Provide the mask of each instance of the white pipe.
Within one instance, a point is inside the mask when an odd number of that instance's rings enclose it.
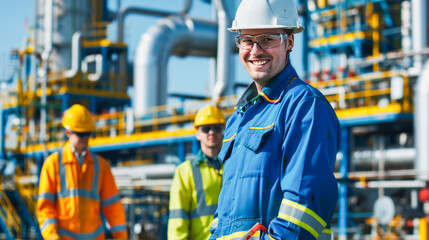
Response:
[[[419,52],[427,46],[427,26],[428,28],[427,19],[427,0],[412,0],[411,5],[412,3],[412,39],[413,49],[415,52]],[[414,70],[419,73],[423,64],[423,59],[420,55],[416,55],[414,59]]]
[[[88,64],[92,62],[95,62],[95,73],[92,73],[88,74],[88,80],[93,81],[97,81],[102,78],[103,72],[103,57],[101,54],[97,54],[95,55],[90,55],[86,56],[82,62],[82,71],[83,73],[87,73],[88,71]]]
[[[148,165],[143,165],[128,167],[112,167],[112,173],[115,178],[131,178],[141,180],[156,179],[167,178],[172,178],[174,174],[175,168],[175,164],[152,164]]]
[[[412,22],[411,20],[412,16],[411,9],[411,5],[410,1],[403,1],[401,4],[401,34],[402,38],[401,42],[402,46],[402,52],[408,52],[412,51],[412,45],[411,30]],[[404,64],[407,68],[410,67],[411,62],[411,58],[407,57],[405,58],[404,59]]]
[[[381,150],[366,149],[364,150],[357,150],[352,153],[351,167],[356,169],[369,168],[373,167],[374,165],[377,166],[379,161],[384,157],[385,164],[385,168],[400,168],[402,169],[407,167],[412,168],[414,160],[416,159],[416,148],[387,148],[389,149]],[[341,155],[338,160],[342,161]]]
[[[230,84],[229,81],[233,79],[231,75],[231,71],[233,62],[231,58],[232,40],[232,35],[227,29],[227,28],[231,22],[231,18],[225,8],[226,7],[225,0],[215,0],[217,10],[218,26],[218,45],[216,77],[216,82],[213,90],[212,97],[212,102],[217,103],[220,97],[224,95],[229,89]]]
[[[357,182],[353,185],[357,188],[396,188],[400,189],[405,188],[422,188],[426,186],[426,184],[424,181],[414,180],[391,180],[387,181],[370,181],[365,184],[361,182]]]
[[[168,59],[171,54],[183,57],[189,55],[211,57],[216,56],[217,32],[217,23],[212,21],[192,19],[186,16],[172,16],[172,17],[161,19],[156,25],[152,27],[144,34],[143,34],[136,50],[136,54],[134,64],[134,82],[135,96],[133,104],[136,113],[144,113],[147,109],[152,107],[166,104],[167,94],[167,67]]]
[[[423,180],[429,180],[429,145],[428,147],[429,139],[429,110],[429,60],[427,60],[423,68],[421,73],[417,79],[415,90],[414,113],[415,144],[417,151],[417,156],[415,164],[415,169],[419,171],[418,179]]]
[[[353,168],[353,171],[361,171],[364,169],[368,169],[378,165],[378,163],[382,157],[384,157],[386,170],[395,169],[410,169],[412,168],[417,156],[417,150],[414,148],[408,148],[401,147],[397,148],[388,148],[383,150],[365,149],[356,150],[350,155],[352,156],[351,163],[351,168]],[[342,154],[338,153],[336,157],[336,168],[338,168],[343,158]]]
[[[44,50],[41,57],[44,61],[48,59],[52,51],[53,41],[53,0],[46,0],[45,5],[44,28]]]
[[[73,34],[72,41],[72,48],[71,50],[72,54],[71,65],[71,69],[68,70],[64,73],[65,77],[72,78],[76,76],[80,69],[81,55],[81,33],[78,31]]]
[[[118,25],[118,33],[117,38],[118,42],[123,42],[124,31],[124,27],[125,17],[129,14],[133,13],[135,14],[148,15],[165,17],[173,15],[184,15],[188,13],[190,9],[192,4],[192,0],[187,0],[183,8],[180,12],[170,12],[155,10],[145,8],[135,7],[129,7],[122,9],[119,10],[117,19]]]
[[[46,158],[48,153],[46,143],[47,138],[46,133],[46,129],[47,113],[46,109],[47,97],[46,95],[48,78],[48,71],[49,59],[52,52],[53,32],[53,0],[46,0],[45,5],[44,31],[44,39],[45,43],[44,46],[44,50],[42,54],[42,58],[44,66],[44,77],[42,81],[41,91],[41,95],[40,130],[40,138],[42,142],[43,147],[44,157]]]

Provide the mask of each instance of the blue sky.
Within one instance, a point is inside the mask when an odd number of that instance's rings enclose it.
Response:
[[[0,11],[0,30],[2,34],[0,38],[0,65],[1,72],[6,57],[9,52],[14,48],[21,48],[26,36],[26,20],[30,25],[34,25],[35,10],[34,9],[36,0],[0,0],[1,4]],[[169,61],[168,70],[168,93],[181,93],[199,95],[209,95],[208,91],[210,74],[209,59],[200,57],[188,57],[182,58],[172,56]],[[138,15],[131,15],[126,18],[125,25],[125,34],[124,41],[129,47],[129,55],[132,60],[134,58],[135,50],[142,34],[151,26],[155,24],[161,18]],[[129,6],[137,6],[166,11],[176,11],[181,10],[186,0],[159,0],[153,1],[131,0],[111,0],[108,7],[112,10],[117,10],[117,3],[120,2],[122,7]],[[194,0],[191,9],[190,15],[198,18],[207,19],[212,19],[211,6],[204,1],[200,0]],[[236,56],[235,59],[236,77],[235,82],[248,83],[252,81],[247,73],[244,69]],[[299,47],[301,47],[300,36],[296,36],[295,48],[291,58],[300,75],[301,64]],[[116,23],[111,28],[111,35],[116,37]]]

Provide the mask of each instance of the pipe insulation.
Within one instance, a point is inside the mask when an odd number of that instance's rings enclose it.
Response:
[[[215,21],[200,20],[191,18],[188,16],[172,16],[170,17],[161,19],[157,24],[149,28],[147,32],[143,34],[136,50],[136,54],[134,64],[134,84],[135,94],[134,109],[137,114],[145,113],[149,108],[166,104],[167,96],[167,66],[170,55],[174,55],[182,57],[189,56],[215,57],[217,53],[218,27]]]

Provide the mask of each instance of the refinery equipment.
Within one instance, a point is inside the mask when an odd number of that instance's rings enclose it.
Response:
[[[1,168],[0,209],[0,239],[41,239],[35,214],[38,174],[47,155],[60,149],[66,140],[61,124],[62,112],[73,104],[79,103],[88,107],[96,119],[97,130],[90,140],[91,150],[109,160],[126,210],[128,229],[132,239],[166,239],[166,226],[168,218],[168,193],[175,167],[189,155],[197,152],[199,145],[194,136],[193,120],[198,109],[210,102],[217,102],[226,116],[230,116],[237,98],[234,94],[235,79],[233,35],[227,31],[239,0],[203,0],[213,8],[213,16],[201,20],[188,14],[195,1],[189,0],[183,1],[183,8],[173,12],[140,7],[127,7],[111,10],[107,0],[78,1],[36,0],[35,26],[25,46],[10,53],[7,78],[0,81],[0,164]],[[336,175],[340,188],[338,207],[333,219],[332,230],[335,239],[429,239],[429,91],[428,4],[426,0],[297,0],[305,29],[302,42],[294,45],[303,48],[304,79],[323,92],[336,111],[342,126],[342,146],[337,156]],[[211,72],[206,75],[214,79],[210,96],[179,95],[181,102],[168,105],[166,99],[173,96],[167,93],[167,68],[169,57],[174,56],[195,56],[213,59]],[[159,21],[141,36],[133,62],[129,62],[129,47],[124,40],[124,21],[131,14],[159,17]],[[116,26],[117,36],[108,36],[108,26]],[[135,91],[131,98],[127,91],[131,86]]]

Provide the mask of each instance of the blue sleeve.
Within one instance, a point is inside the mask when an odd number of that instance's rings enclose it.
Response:
[[[211,235],[210,234],[209,240],[216,240],[216,236],[215,232],[217,228],[218,220],[218,211],[217,208],[214,214],[213,221],[210,227],[210,231]]]
[[[278,216],[271,221],[268,229],[271,236],[275,239],[322,239],[330,236],[330,222],[336,206],[338,197],[338,187],[336,179],[333,173],[334,169],[339,139],[339,123],[334,111],[324,98],[313,97],[302,100],[296,105],[296,109],[286,119],[282,150],[282,167],[281,186],[283,193],[283,197]],[[264,239],[270,239],[266,235]]]

